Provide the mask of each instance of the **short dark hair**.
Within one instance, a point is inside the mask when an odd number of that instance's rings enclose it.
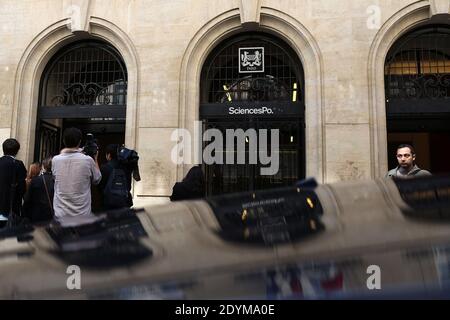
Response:
[[[406,147],[410,149],[412,155],[415,155],[415,150],[413,146],[409,144],[401,144],[397,147],[397,151],[401,148],[406,148]]]
[[[110,154],[112,159],[117,159],[118,144],[108,144],[105,149],[105,154]]]
[[[80,143],[82,138],[82,133],[78,128],[72,127],[64,130],[63,139],[64,145],[68,148],[73,148],[79,146]]]
[[[16,156],[20,148],[20,144],[17,140],[13,138],[9,138],[4,141],[2,145],[4,155],[7,155]]]
[[[51,172],[52,164],[52,157],[50,156],[46,158],[42,161],[42,166],[45,170],[47,172]]]

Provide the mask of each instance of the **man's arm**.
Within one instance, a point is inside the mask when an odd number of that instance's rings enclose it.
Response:
[[[18,170],[17,177],[17,181],[18,185],[17,192],[18,192],[17,196],[22,200],[23,197],[25,193],[26,188],[26,184],[25,179],[26,179],[27,171],[22,161],[20,161],[19,164],[19,168],[16,169]]]

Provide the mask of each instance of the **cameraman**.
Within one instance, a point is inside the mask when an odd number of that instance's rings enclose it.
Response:
[[[62,226],[67,227],[75,226],[88,223],[92,223],[100,219],[91,213],[91,184],[98,184],[101,179],[101,175],[97,160],[97,152],[93,158],[81,152],[80,146],[82,138],[82,134],[80,130],[76,128],[69,128],[64,131],[63,140],[65,147],[60,154],[52,158],[52,173],[55,179],[54,192],[54,202],[53,202],[55,218]]]
[[[130,208],[133,204],[131,193],[131,180],[132,170],[127,166],[121,164],[118,159],[118,155],[119,145],[115,144],[110,144],[106,147],[105,151],[107,163],[102,165],[101,168],[102,179],[99,185],[99,188],[103,195],[103,210],[116,209],[126,207]],[[122,169],[126,179],[125,189],[126,195],[124,199],[123,204],[124,205],[107,203],[106,198],[108,195],[104,193],[112,192],[107,188],[110,178],[113,173],[114,169]],[[111,181],[110,184],[114,182]],[[123,202],[119,200],[118,202]]]

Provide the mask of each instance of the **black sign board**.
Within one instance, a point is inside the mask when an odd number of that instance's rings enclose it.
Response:
[[[264,47],[254,47],[252,48],[239,48],[239,73],[245,73],[264,72]]]

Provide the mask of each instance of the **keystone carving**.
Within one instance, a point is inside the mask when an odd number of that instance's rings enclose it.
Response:
[[[259,24],[260,22],[261,0],[240,0],[240,13],[241,23],[242,25],[251,24]]]
[[[64,9],[63,15],[68,17],[70,19],[67,26],[73,33],[78,32],[89,32],[89,20],[91,13],[90,11],[93,6],[93,2],[96,0],[63,0],[63,11]]]
[[[450,14],[450,0],[430,0],[430,17],[432,17],[447,14],[447,15]]]

